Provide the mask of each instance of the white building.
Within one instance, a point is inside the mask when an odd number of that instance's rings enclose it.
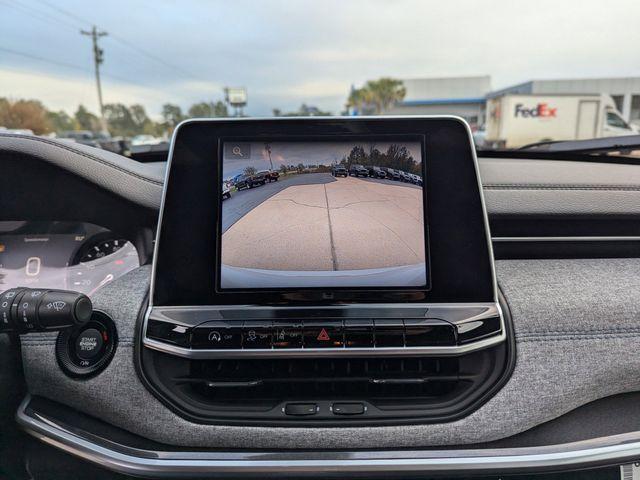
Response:
[[[553,80],[534,80],[495,91],[490,93],[487,97],[492,97],[507,93],[522,94],[607,94],[611,95],[618,109],[622,114],[624,119],[628,122],[640,123],[640,77],[628,77],[624,78],[565,79]]]
[[[483,123],[486,99],[486,95],[491,91],[491,76],[474,76],[467,77],[429,78],[407,79],[402,81],[407,91],[404,100],[384,113],[391,115],[433,115],[442,114],[457,115],[463,117],[473,126]]]

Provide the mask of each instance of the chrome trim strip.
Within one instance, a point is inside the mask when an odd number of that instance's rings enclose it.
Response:
[[[148,348],[183,358],[194,359],[243,358],[293,358],[310,356],[314,358],[323,357],[369,357],[433,356],[456,356],[491,347],[504,341],[505,335],[503,331],[500,335],[480,340],[469,344],[457,346],[402,347],[354,348],[319,348],[283,349],[220,350],[212,349],[190,349],[168,344],[148,338],[143,338],[143,344]]]
[[[355,451],[270,451],[243,452],[203,451],[151,451],[129,447],[61,424],[36,412],[26,413],[31,398],[27,396],[17,411],[16,420],[29,434],[54,447],[118,473],[149,477],[180,477],[197,475],[214,477],[247,476],[262,478],[266,475],[291,476],[309,475],[324,478],[330,474],[344,475],[351,474],[383,474],[387,477],[409,473],[424,474],[436,472],[495,473],[535,472],[552,469],[565,470],[604,465],[616,465],[640,458],[640,431],[557,445],[521,448],[445,450]]]
[[[462,311],[472,309],[485,309],[482,312],[450,322],[457,325],[492,317],[499,316],[501,325],[500,334],[462,345],[450,346],[401,347],[345,348],[255,349],[220,350],[216,349],[194,349],[178,346],[146,337],[147,326],[152,310],[151,306],[146,312],[143,327],[143,345],[154,350],[184,358],[195,359],[236,358],[287,358],[311,356],[316,357],[351,357],[376,356],[456,356],[488,348],[503,342],[507,338],[503,315],[499,304],[490,303],[438,304],[415,304],[393,305],[393,309],[413,309]],[[163,312],[186,312],[203,313],[242,309],[246,311],[257,310],[269,311],[279,309],[275,307],[263,307],[251,305],[241,306],[216,306],[156,307],[154,314],[163,318]],[[350,305],[351,310],[388,307],[387,304]],[[323,307],[296,307],[296,310],[312,309],[317,310],[335,310],[341,307],[325,306]],[[180,323],[168,316],[167,321],[174,323]]]
[[[551,236],[547,237],[543,236],[529,236],[527,237],[493,237],[491,241],[498,243],[521,242],[621,242],[625,241],[630,242],[640,242],[640,236]]]

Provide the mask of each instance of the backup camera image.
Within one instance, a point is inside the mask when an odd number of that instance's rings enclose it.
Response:
[[[336,141],[326,142],[223,142],[223,164],[220,287],[224,289],[427,287],[427,280],[421,142],[385,141],[378,142]]]

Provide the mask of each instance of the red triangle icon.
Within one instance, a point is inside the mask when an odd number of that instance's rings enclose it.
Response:
[[[318,342],[319,341],[326,341],[330,340],[330,338],[325,328],[323,328],[317,337]]]

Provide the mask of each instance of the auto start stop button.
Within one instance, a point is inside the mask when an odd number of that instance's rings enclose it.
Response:
[[[75,343],[75,354],[81,359],[86,360],[90,360],[97,356],[101,351],[104,342],[100,331],[94,328],[90,328],[81,332],[78,336]]]
[[[118,341],[117,328],[112,319],[105,313],[95,309],[91,315],[91,319],[87,324],[73,328],[67,328],[60,331],[56,344],[56,358],[60,367],[65,374],[72,378],[87,378],[97,375],[106,368],[114,357]]]

